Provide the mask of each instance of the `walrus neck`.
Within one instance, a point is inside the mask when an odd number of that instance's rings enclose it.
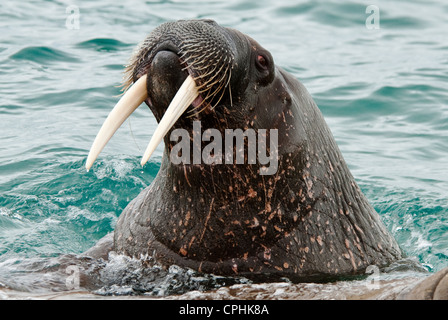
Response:
[[[326,145],[325,149],[314,148],[306,151],[306,161],[302,173],[302,178],[306,186],[309,199],[313,203],[312,208],[302,220],[302,224],[298,226],[300,238],[298,242],[305,248],[316,254],[322,251],[324,246],[330,251],[327,258],[334,261],[344,259],[350,262],[343,268],[352,268],[352,272],[360,272],[370,265],[386,265],[388,261],[401,257],[401,251],[374,209],[370,204],[353,177],[330,131],[326,126],[318,130],[314,130],[314,134],[326,137],[325,144],[313,144],[313,146]],[[332,273],[340,272],[344,264],[340,263],[328,268],[325,272]]]

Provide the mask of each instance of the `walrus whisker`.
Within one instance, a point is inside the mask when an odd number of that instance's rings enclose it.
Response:
[[[217,81],[213,83],[208,90],[209,91],[202,91],[204,92],[208,92],[204,100],[211,100],[219,91],[222,87],[223,86],[222,82]],[[216,90],[212,92],[214,84],[218,84],[219,82],[219,84],[218,88],[214,89]],[[203,92],[201,91],[200,91],[201,93]]]
[[[227,82],[224,86],[224,89],[223,89],[220,97],[216,103],[215,103],[213,107],[212,105],[212,110],[217,106],[222,99],[224,95],[225,91],[225,89],[228,85],[230,81],[230,75],[229,78]]]
[[[197,55],[193,55],[188,57],[188,58],[183,62],[188,63],[192,60],[193,60],[193,63],[190,64],[194,64],[194,60],[195,62],[197,57],[198,59],[199,55],[198,53]]]
[[[204,59],[207,55],[207,53],[203,53],[202,55],[198,54],[195,58],[193,64],[197,64],[204,63],[202,62],[206,59]]]
[[[209,71],[208,72],[197,77],[194,79],[201,79],[207,77],[216,72],[220,72],[220,70],[216,71],[217,65],[215,65],[214,68]],[[195,68],[196,71],[203,71],[201,70],[206,69],[210,67],[208,66],[201,68]]]
[[[205,86],[208,88],[206,89],[210,88],[211,89],[215,84],[220,83],[220,84],[224,81],[222,80],[226,77],[227,69],[226,71],[222,76],[220,79],[216,80],[215,81],[211,83],[207,83]],[[213,95],[214,95],[216,91],[212,94]],[[213,79],[215,79],[214,77]]]
[[[195,114],[196,116],[203,112],[208,106],[209,105],[204,105],[206,106],[202,107],[202,109],[197,112],[195,112]],[[206,97],[201,104],[195,108],[194,109],[193,111],[196,111],[205,101],[209,101],[208,100]]]
[[[199,109],[204,103],[208,103],[209,102],[205,99],[203,97],[201,103],[190,110],[186,113],[190,113],[191,114],[187,116],[187,118],[191,118],[195,116],[198,116],[202,111],[206,109],[207,106],[203,107],[198,113],[197,109]]]
[[[229,81],[228,80],[226,84],[223,83],[225,82],[219,82],[220,84],[218,88],[211,94],[207,95],[206,98],[204,98],[200,105],[194,108],[191,112],[196,111],[203,103],[209,99],[211,100],[212,99],[217,95],[222,88],[228,85]],[[225,91],[225,89],[223,89],[221,95],[216,103],[212,106],[211,105],[211,110],[213,110],[219,103],[221,101]],[[198,115],[205,110],[208,106],[206,104],[199,112],[195,112],[194,116],[195,115]],[[211,91],[213,87],[211,88],[210,88],[209,92]]]
[[[195,113],[187,117],[190,117],[188,118],[199,115],[202,112],[209,106],[205,105],[201,110],[197,111],[206,101],[213,99],[214,95],[215,97],[219,91],[223,88],[224,84],[225,83],[221,82],[218,88],[212,93],[209,93],[213,90],[213,86],[209,89],[207,94],[205,98],[201,101],[201,103],[192,110],[188,112],[193,113],[193,112]],[[222,93],[218,101],[210,109],[214,109],[216,106],[221,100],[225,91],[226,90],[222,90]],[[216,82],[214,83],[218,83],[220,82]]]
[[[225,88],[225,82],[223,81],[219,81],[216,83],[220,83],[219,84],[218,88],[210,95],[213,97],[219,93],[224,86]],[[225,74],[223,77],[224,79]]]
[[[232,95],[231,86],[228,86],[229,90],[230,106],[233,107],[233,102]],[[230,83],[231,73],[231,69],[230,72],[229,81]]]
[[[198,106],[192,109],[192,110],[188,112],[193,114],[188,115],[187,118],[189,118],[198,117],[200,113],[204,111],[208,107],[209,103],[208,101],[204,100],[198,105]],[[208,103],[198,111],[197,111],[204,103]]]
[[[201,80],[206,79],[206,83],[210,81],[215,78],[217,73],[218,75],[221,71],[221,69],[217,70],[218,66],[214,66],[210,67],[210,65],[206,65],[202,67],[197,67],[199,66],[192,65],[191,67],[194,72],[199,74],[194,78],[197,80]],[[211,78],[207,77],[211,76]]]
[[[207,88],[204,90],[199,90],[200,93],[204,93],[208,90],[207,94],[203,100],[200,105],[197,106],[189,112],[194,112],[194,115],[198,115],[207,108],[207,105],[197,112],[197,108],[198,110],[206,100],[210,100],[214,97],[222,90],[221,94],[218,100],[211,108],[213,110],[219,103],[222,99],[224,95],[225,89],[222,89],[229,85],[231,76],[231,69],[228,65],[222,77],[218,80],[213,81],[216,77],[216,76],[212,78],[213,83],[207,83],[201,86],[202,87],[206,86]],[[219,86],[212,93],[213,86],[219,82]],[[225,82],[224,79],[228,74],[228,78]],[[220,72],[223,68],[223,65],[219,70]]]
[[[229,74],[228,81],[227,79],[226,87],[229,86],[230,80],[231,80],[232,72],[232,68],[228,68]],[[227,69],[226,72],[227,74]]]
[[[200,86],[199,90],[201,93],[209,91],[213,88],[214,85],[220,82],[220,80],[216,79],[216,76],[212,77],[214,78],[208,79],[208,81],[204,83]]]
[[[200,71],[210,69],[206,74],[202,74],[200,77],[202,78],[206,76],[208,76],[214,72],[218,66],[218,64],[215,64],[213,65],[208,64],[201,67],[195,68],[196,71]]]

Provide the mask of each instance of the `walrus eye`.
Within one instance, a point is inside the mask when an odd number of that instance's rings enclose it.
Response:
[[[266,70],[268,69],[268,62],[266,58],[262,55],[258,55],[257,58],[256,63],[257,61],[257,66],[259,69]]]

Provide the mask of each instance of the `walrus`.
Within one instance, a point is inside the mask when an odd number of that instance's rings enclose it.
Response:
[[[151,184],[129,203],[118,219],[113,236],[113,251],[135,257],[149,255],[165,266],[176,265],[207,273],[230,276],[237,275],[260,280],[287,278],[293,281],[320,281],[363,274],[369,265],[384,267],[403,256],[402,251],[360,189],[348,168],[331,132],[315,102],[301,82],[274,63],[272,55],[252,38],[234,29],[221,26],[211,20],[183,20],[161,24],[139,45],[125,70],[125,93],[105,121],[92,146],[85,167],[90,169],[100,152],[123,122],[145,101],[159,123],[142,160],[142,166],[147,162],[155,148],[163,140],[165,146],[159,172]],[[231,163],[220,161],[210,163],[189,161],[174,163],[169,159],[177,142],[170,135],[177,129],[185,130],[193,136],[193,123],[200,121],[201,130],[214,129],[224,135],[227,129],[265,131],[267,142],[273,129],[278,133],[277,147],[265,150],[276,154],[277,166],[274,174],[262,174],[266,165],[259,162]],[[246,138],[243,146],[250,146]],[[214,156],[225,157],[218,152]]]

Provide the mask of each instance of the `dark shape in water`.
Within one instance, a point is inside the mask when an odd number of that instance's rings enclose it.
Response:
[[[165,136],[165,149],[160,170],[153,183],[128,205],[118,220],[114,234],[114,251],[131,256],[151,255],[163,266],[177,265],[202,272],[229,276],[236,275],[262,281],[286,277],[294,281],[322,281],[363,274],[369,265],[384,267],[402,257],[401,251],[356,183],[320,111],[303,85],[288,73],[274,64],[272,55],[254,40],[236,30],[222,27],[209,19],[166,23],[155,29],[141,45],[128,67],[127,87],[133,82],[146,78],[145,101],[159,122],[164,115],[167,107],[187,77],[194,79],[199,92],[198,97],[186,113],[181,115]],[[226,128],[278,129],[278,172],[271,176],[260,176],[261,164],[227,165],[175,165],[169,161],[169,155],[174,143],[169,139],[170,131],[180,127],[191,132],[193,120],[201,121],[202,129],[213,128],[224,134]]]

